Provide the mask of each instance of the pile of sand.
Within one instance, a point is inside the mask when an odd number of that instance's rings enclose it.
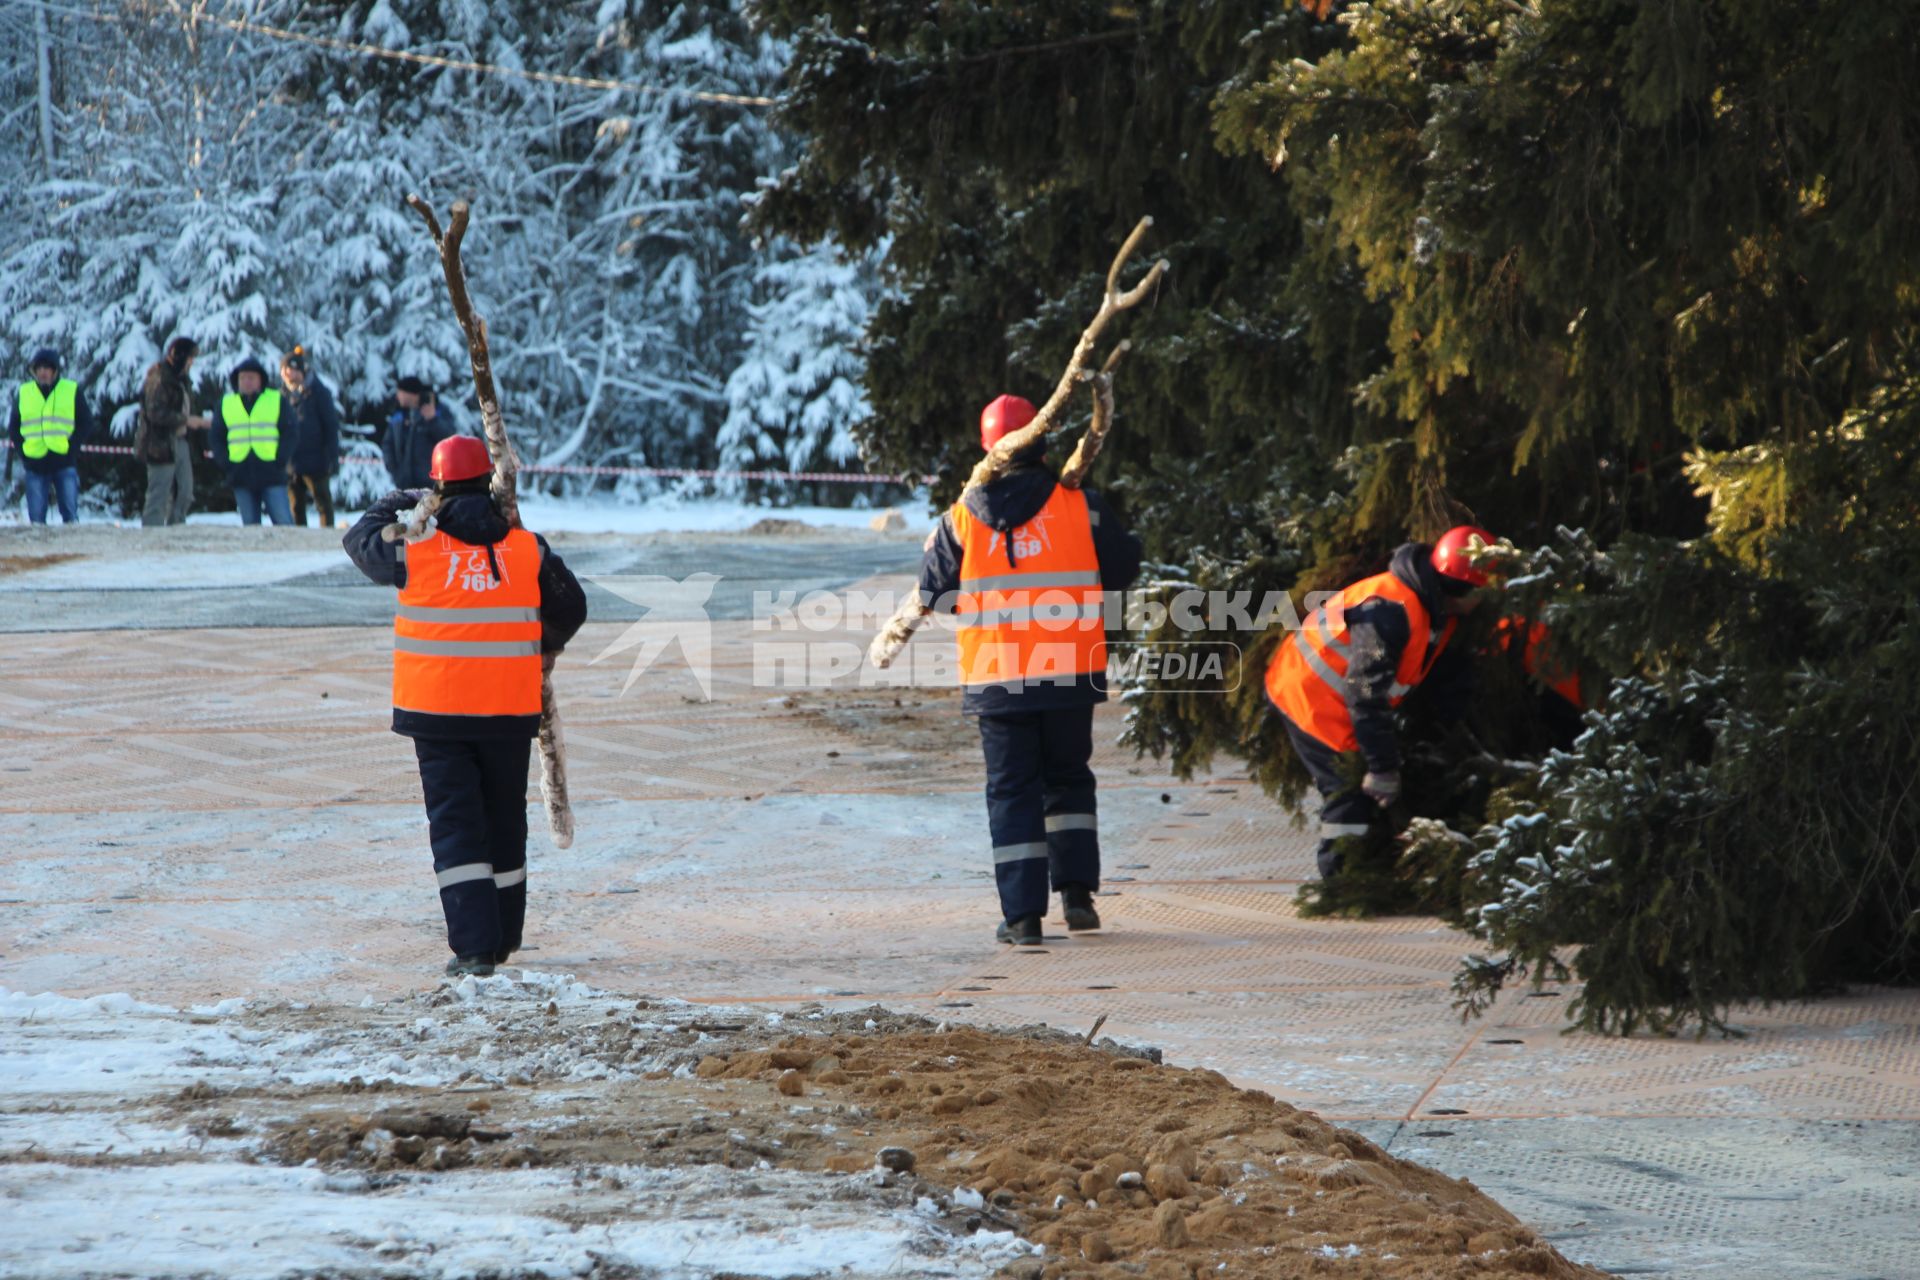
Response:
[[[937,1215],[951,1230],[1015,1230],[1047,1250],[1011,1265],[1023,1280],[1236,1277],[1595,1277],[1601,1273],[1568,1262],[1473,1185],[1391,1157],[1368,1140],[1210,1071],[1161,1065],[1157,1054],[1041,1028],[1004,1032],[947,1026],[880,1009],[715,1021],[719,1012],[644,1000],[598,1011],[517,1000],[474,1006],[437,1052],[483,1060],[468,1035],[482,1039],[489,1068],[428,1089],[389,1080],[305,1088],[186,1089],[168,1102],[173,1122],[198,1131],[262,1135],[267,1159],[428,1176],[456,1168],[570,1167],[591,1178],[628,1166],[724,1166],[840,1175],[838,1196]],[[360,1015],[370,1060],[420,1026],[417,1004]],[[355,1019],[351,1010],[273,1014],[287,1031]]]
[[[935,1033],[797,1038],[774,1048],[706,1057],[697,1072],[708,1079],[762,1083],[788,1097],[812,1094],[857,1101],[871,1117],[866,1140],[826,1159],[826,1167],[849,1172],[871,1167],[886,1147],[911,1150],[919,1177],[953,1186],[961,1203],[978,1193],[987,1222],[1015,1227],[1049,1248],[1044,1277],[1184,1277],[1213,1274],[1266,1278],[1340,1274],[1386,1277],[1593,1276],[1601,1273],[1568,1262],[1472,1185],[1393,1158],[1358,1134],[1337,1129],[1262,1092],[1236,1088],[1218,1073],[1156,1065],[1144,1058],[1089,1048],[1065,1037],[1036,1038],[965,1029]]]

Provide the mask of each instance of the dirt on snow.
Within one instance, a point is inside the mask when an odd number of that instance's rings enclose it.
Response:
[[[1567,1261],[1472,1185],[1392,1157],[1366,1139],[1211,1072],[1161,1064],[1158,1053],[1039,1028],[1005,1032],[950,1026],[874,1008],[846,1014],[807,1009],[783,1017],[603,995],[590,1002],[475,1001],[471,982],[374,1009],[272,1007],[249,1019],[291,1039],[441,1040],[435,1061],[475,1064],[428,1087],[384,1077],[319,1086],[214,1087],[200,1081],[157,1103],[164,1117],[210,1139],[251,1139],[252,1158],[410,1178],[458,1168],[567,1167],[599,1186],[621,1167],[707,1165],[831,1174],[840,1196],[938,1214],[953,1232],[1013,1229],[1047,1250],[1009,1265],[1007,1273],[1034,1278],[1312,1277],[1589,1277],[1601,1274]]]

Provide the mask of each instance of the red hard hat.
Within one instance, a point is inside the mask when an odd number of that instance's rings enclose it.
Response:
[[[1036,408],[1027,400],[1018,396],[1003,394],[992,401],[982,411],[980,421],[981,448],[988,451],[1004,437],[1029,424],[1036,416]]]
[[[1470,558],[1469,551],[1477,539],[1480,546],[1491,547],[1496,541],[1494,535],[1481,528],[1473,526],[1457,526],[1443,533],[1433,544],[1430,557],[1433,567],[1444,577],[1476,587],[1488,585],[1490,578],[1487,570],[1474,564]]]
[[[493,467],[485,442],[473,437],[456,435],[440,441],[434,448],[431,459],[430,478],[435,481],[452,482],[471,479],[487,474]]]

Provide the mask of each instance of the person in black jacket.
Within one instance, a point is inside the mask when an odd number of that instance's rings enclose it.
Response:
[[[458,425],[450,411],[439,405],[435,392],[417,377],[402,377],[397,384],[381,444],[383,457],[396,490],[423,488],[430,484],[431,456],[439,442],[458,434]]]
[[[149,366],[144,379],[135,438],[135,453],[146,466],[147,480],[142,522],[144,528],[182,524],[191,508],[193,494],[192,449],[188,443],[188,432],[209,429],[209,417],[193,413],[192,370],[200,348],[194,340],[183,335],[169,341],[162,359]]]
[[[986,798],[1002,918],[996,937],[1020,945],[1038,945],[1050,886],[1062,896],[1065,922],[1072,931],[1100,928],[1092,898],[1099,881],[1100,857],[1095,815],[1096,778],[1091,768],[1093,707],[1107,698],[1101,593],[1130,587],[1141,564],[1141,544],[1096,492],[1064,489],[1046,464],[1044,437],[1015,455],[1007,474],[967,493],[943,518],[926,545],[917,589],[928,608],[961,614],[962,711],[977,718],[987,773]],[[988,405],[981,418],[981,444],[987,449],[1035,417],[1033,405],[1017,396],[1001,396]],[[1034,619],[1050,610],[1071,612],[1073,621],[1057,629]]]
[[[312,499],[320,527],[331,528],[335,522],[329,478],[337,472],[340,454],[340,421],[331,390],[312,372],[310,358],[303,346],[296,346],[282,358],[280,373],[283,389],[283,456],[286,460],[287,490],[292,524],[305,527],[307,502]]]
[[[487,976],[522,944],[526,907],[526,799],[531,741],[539,733],[541,676],[586,620],[587,604],[578,580],[542,537],[511,526],[492,501],[487,446],[472,437],[453,437],[436,448],[429,471],[440,501],[431,525],[418,538],[389,541],[383,535],[429,495],[423,490],[395,492],[377,501],[347,533],[342,543],[353,562],[372,582],[397,589],[392,730],[413,740],[425,799],[434,864],[452,955],[447,974]]]

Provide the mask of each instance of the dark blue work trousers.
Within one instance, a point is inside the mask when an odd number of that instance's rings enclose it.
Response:
[[[1056,892],[1072,886],[1097,889],[1100,867],[1095,798],[1096,781],[1091,767],[1093,705],[1008,714],[978,715],[987,776],[986,795],[997,886],[1005,919],[1046,915],[1050,883]]]
[[[527,791],[531,742],[527,740],[444,740],[415,738],[415,746],[429,824],[429,833],[450,948],[457,956],[502,955],[521,946],[526,904]]]
[[[1365,837],[1376,823],[1384,820],[1385,812],[1354,783],[1349,782],[1343,777],[1338,764],[1340,753],[1302,730],[1282,714],[1291,742],[1322,798],[1318,827],[1317,868],[1322,879],[1332,877],[1340,868],[1339,840],[1350,837]]]

